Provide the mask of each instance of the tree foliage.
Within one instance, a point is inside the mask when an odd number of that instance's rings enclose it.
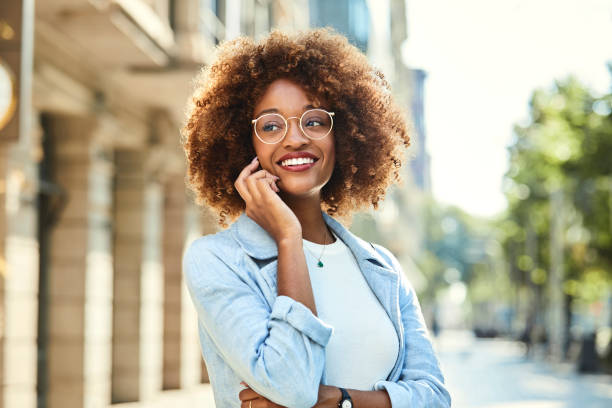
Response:
[[[547,283],[547,272],[551,267],[551,221],[556,217],[561,217],[564,266],[563,287],[566,294],[585,302],[591,302],[600,298],[612,279],[612,94],[596,96],[574,77],[556,82],[552,88],[535,90],[530,102],[530,120],[526,125],[514,127],[515,139],[509,148],[510,164],[503,184],[508,203],[508,215],[500,223],[505,251],[515,270],[515,280],[536,287]],[[561,211],[555,211],[551,205],[551,196],[556,190],[563,196]]]

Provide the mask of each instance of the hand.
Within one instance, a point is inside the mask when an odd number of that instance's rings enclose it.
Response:
[[[252,390],[246,383],[242,382],[240,383],[247,387],[238,394],[241,401],[241,408],[279,407],[283,407],[276,404]],[[311,408],[336,408],[341,397],[341,393],[338,387],[324,385],[320,385],[318,395],[318,402]],[[249,401],[251,401],[252,406],[249,407]]]
[[[239,393],[239,397],[241,401],[240,408],[286,408],[271,401],[257,393],[253,390],[245,383],[241,381],[241,384],[247,387]]]
[[[293,212],[276,193],[280,191],[276,185],[279,178],[264,170],[255,171],[259,164],[256,157],[252,162],[243,169],[234,184],[236,189],[246,204],[246,214],[268,232],[277,243],[284,239],[298,238],[301,240],[302,233],[301,224]]]

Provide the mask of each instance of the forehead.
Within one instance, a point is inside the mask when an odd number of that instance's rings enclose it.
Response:
[[[256,103],[254,109],[255,113],[265,109],[276,109],[282,112],[297,112],[303,110],[304,105],[318,105],[318,98],[313,97],[299,84],[287,79],[277,79],[270,84]]]

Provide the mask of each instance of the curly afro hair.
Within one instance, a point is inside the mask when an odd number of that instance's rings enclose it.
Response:
[[[243,37],[220,44],[214,62],[203,69],[195,79],[195,88],[187,114],[187,121],[181,132],[183,146],[187,159],[187,183],[194,193],[197,205],[208,205],[217,212],[221,226],[226,226],[227,218],[233,220],[244,210],[245,204],[233,185],[240,172],[256,154],[252,144],[252,128],[251,121],[254,107],[270,83],[279,78],[289,79],[301,85],[308,95],[328,101],[330,110],[335,112],[334,128],[336,157],[343,158],[336,161],[332,176],[321,192],[322,207],[329,215],[349,216],[355,211],[370,207],[377,208],[389,185],[400,180],[399,170],[402,163],[404,148],[410,145],[410,137],[403,112],[392,100],[389,86],[382,73],[371,66],[365,56],[344,37],[328,29],[318,29],[290,34],[274,31],[259,42]]]

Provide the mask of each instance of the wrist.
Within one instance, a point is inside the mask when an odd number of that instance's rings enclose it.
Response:
[[[334,394],[333,403],[333,407],[336,408],[339,406],[340,402],[342,399],[342,393],[339,387],[334,387]]]
[[[336,406],[340,408],[352,408],[354,407],[354,403],[352,399],[350,393],[349,395],[348,390],[338,387],[338,391],[340,392],[340,397],[338,398]]]
[[[287,250],[297,248],[302,248],[302,236],[301,231],[297,232],[286,233],[276,239],[277,246],[279,251],[283,250]]]
[[[320,385],[319,394],[319,398],[318,405],[315,406],[318,408],[337,408],[340,401],[342,397],[342,394],[339,387],[327,385]]]

